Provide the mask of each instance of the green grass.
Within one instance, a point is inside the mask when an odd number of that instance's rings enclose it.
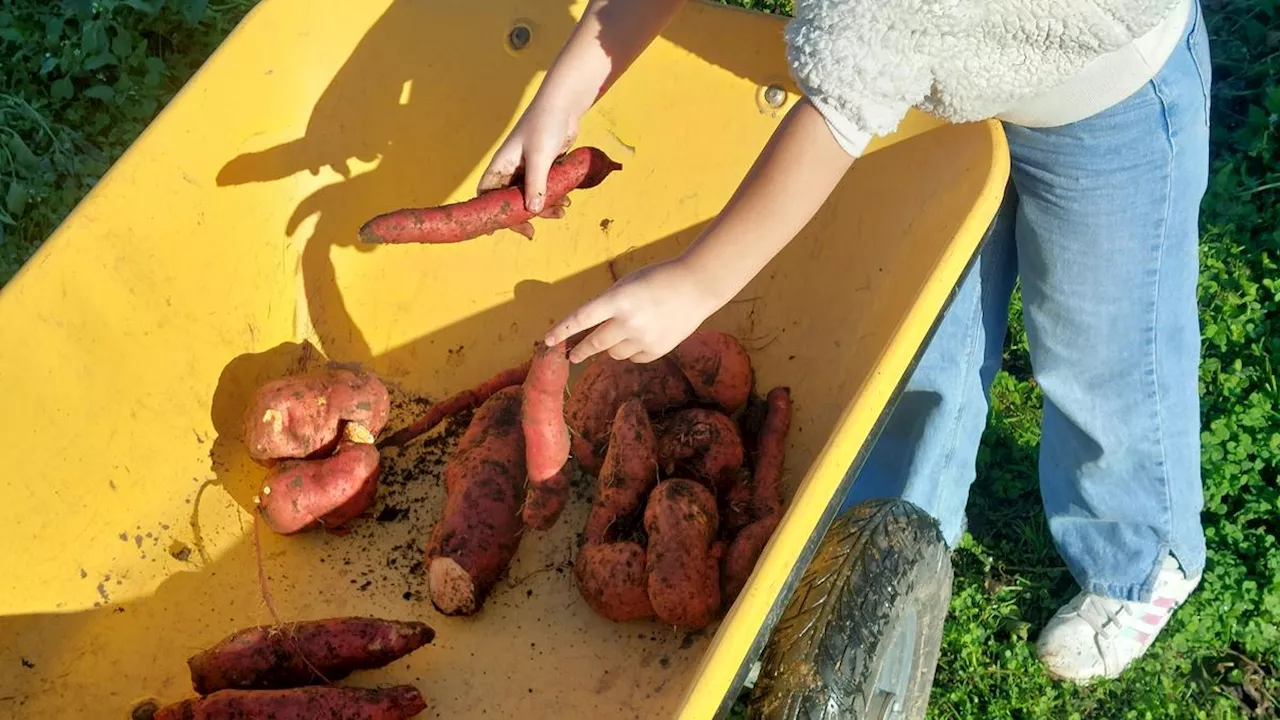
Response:
[[[0,89],[0,285],[5,284],[187,80],[256,0],[67,0],[61,3],[31,0],[0,0]]]
[[[1280,493],[1276,482],[1280,457],[1280,394],[1274,362],[1280,354],[1280,276],[1276,271],[1280,231],[1280,3],[1212,0],[1206,5],[1215,69],[1211,186],[1203,206],[1200,299],[1205,339],[1201,374],[1204,474],[1209,561],[1202,587],[1178,613],[1151,652],[1120,679],[1083,690],[1054,683],[1039,668],[1031,644],[1040,625],[1077,589],[1053,549],[1039,504],[1036,469],[1040,398],[1031,377],[1019,305],[1013,307],[1014,330],[1005,351],[1006,369],[997,379],[991,420],[979,461],[979,477],[969,503],[972,533],[956,556],[958,576],[931,709],[937,718],[1195,718],[1276,717],[1280,655]]]
[[[1040,670],[1031,645],[1040,626],[1075,590],[1048,537],[1039,502],[1035,469],[1040,399],[1027,370],[1029,362],[1016,301],[1004,372],[996,380],[992,415],[970,504],[971,534],[956,554],[957,580],[933,697],[932,716],[940,718],[1190,718],[1275,717],[1273,698],[1280,694],[1280,519],[1280,385],[1273,362],[1280,362],[1280,85],[1280,4],[1275,0],[1209,0],[1206,8],[1214,53],[1213,176],[1203,215],[1202,314],[1205,338],[1202,372],[1206,522],[1211,558],[1204,583],[1149,654],[1120,680],[1082,689],[1055,684]],[[9,279],[198,66],[254,0],[80,0],[59,5],[27,0],[0,0],[0,146],[0,285]],[[733,3],[785,14],[788,0],[737,0]]]

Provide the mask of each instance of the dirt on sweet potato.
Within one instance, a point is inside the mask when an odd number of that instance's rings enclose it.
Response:
[[[591,358],[571,390],[565,409],[565,417],[571,431],[572,453],[584,470],[595,475],[600,470],[603,447],[607,442],[613,419],[619,407],[630,398],[639,397],[648,413],[657,413],[687,404],[694,398],[692,387],[670,357],[664,357],[650,363],[637,363],[616,360],[606,355],[597,355]]]
[[[656,441],[651,423],[640,399],[634,396],[618,408],[611,427],[610,438],[603,463],[597,478],[596,493],[584,532],[586,541],[590,543],[611,542],[616,539],[616,526],[619,520],[635,515],[641,510],[646,497],[657,481]]]
[[[734,414],[745,406],[751,391],[753,376],[752,368],[747,350],[737,339],[728,333],[707,329],[699,329],[674,348],[669,355],[689,381],[698,399],[721,408],[728,413]]]
[[[718,520],[715,498],[706,487],[692,480],[677,478],[660,482],[650,494],[644,515],[644,523],[648,538],[646,565],[648,593],[656,616],[663,622],[685,630],[697,630],[705,627],[714,620],[721,603],[719,546],[717,542]]]
[[[719,497],[719,506],[721,517],[721,537],[730,539],[738,534],[740,530],[750,524],[754,518],[752,509],[753,493],[753,475],[746,467],[740,467],[730,473],[731,482],[727,491]]]
[[[506,569],[519,546],[524,527],[521,516],[526,472],[524,435],[521,419],[522,388],[512,385],[493,394],[476,412],[446,466],[445,479],[447,498],[442,513],[431,534],[426,553],[431,600],[438,610],[447,615],[470,615],[480,610],[489,591]]]
[[[779,524],[780,516],[771,515],[752,522],[742,529],[727,546],[721,561],[720,579],[722,599],[726,605],[731,604],[747,583],[764,548]]]
[[[658,444],[659,465],[666,476],[691,476],[707,485],[718,495],[726,493],[736,477],[735,471],[744,465],[744,451],[737,423],[722,412],[701,408],[689,408],[672,413],[662,420]]]
[[[504,229],[516,230],[532,239],[534,229],[527,223],[538,214],[528,210],[523,195],[523,188],[514,182],[506,187],[484,192],[471,199],[436,207],[406,208],[379,215],[365,222],[359,230],[359,239],[365,243],[452,243],[472,239]],[[601,150],[593,147],[579,147],[557,158],[548,172],[544,202],[549,207],[556,205],[572,190],[594,187],[622,167]]]
[[[655,615],[648,594],[645,548],[633,541],[584,545],[579,551],[574,564],[575,580],[582,596],[592,610],[603,617],[619,622],[649,619]]]
[[[369,617],[338,617],[290,623],[283,626],[267,625],[246,628],[232,633],[214,645],[190,657],[187,662],[194,690],[202,696],[225,689],[259,689],[295,687],[336,682],[356,671],[383,667],[431,642],[435,635],[434,629],[423,622],[387,620]]]
[[[388,391],[376,376],[357,365],[330,362],[326,366],[308,373],[281,378],[263,385],[255,394],[244,416],[244,441],[251,457],[262,464],[270,465],[278,460],[312,458],[329,454],[343,437],[356,443],[373,443],[386,425],[390,408]]]
[[[259,513],[271,529],[280,534],[289,535],[322,526],[330,529],[343,526],[368,509],[375,501],[381,464],[380,452],[373,445],[343,440],[332,456],[308,460],[282,460],[272,467],[257,498]]]
[[[252,719],[295,720],[407,720],[416,716],[426,709],[426,703],[420,692],[409,684],[376,689],[332,686],[316,686],[281,689],[253,690],[226,689],[203,697],[186,699],[160,708],[154,713],[153,720],[248,720]]]
[[[763,549],[780,522],[782,514],[781,477],[785,451],[785,443],[791,420],[791,401],[789,387],[778,387],[771,390],[766,397],[767,411],[759,435],[759,445],[754,472],[750,482],[749,522],[730,542],[724,555],[721,571],[722,594],[726,603],[731,603],[745,585]],[[735,514],[734,522],[741,522],[741,516]]]
[[[411,424],[395,432],[380,442],[379,447],[400,447],[433,429],[447,418],[477,408],[498,391],[508,387],[521,385],[525,381],[532,362],[527,361],[518,366],[502,370],[476,387],[464,390],[439,402],[433,403],[421,417]]]
[[[529,372],[523,384],[522,415],[527,473],[526,499],[521,514],[526,525],[534,530],[547,530],[554,525],[567,503],[572,469],[570,462],[570,436],[564,413],[565,398],[570,368],[567,349],[563,343],[550,348],[540,341],[535,349]]]

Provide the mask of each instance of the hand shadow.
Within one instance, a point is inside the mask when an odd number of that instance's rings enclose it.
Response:
[[[548,68],[577,21],[568,3],[544,2],[518,7],[532,19],[490,11],[458,13],[458,23],[441,23],[437,3],[396,0],[364,36],[316,103],[303,137],[263,150],[243,154],[227,162],[216,177],[219,186],[278,180],[305,170],[317,175],[325,167],[343,177],[300,200],[287,222],[286,233],[292,236],[308,218],[317,217],[314,228],[303,249],[302,270],[308,311],[321,350],[327,357],[366,362],[372,360],[372,348],[347,310],[332,256],[338,248],[369,252],[375,247],[357,242],[357,229],[372,216],[401,207],[441,205],[485,161],[521,108],[530,83]],[[698,14],[722,9],[691,6],[666,27],[663,36],[718,65],[759,83],[784,81],[771,75],[776,47],[765,43],[759,53],[742,53],[694,31],[707,21]],[[503,43],[518,23],[531,27],[529,44],[516,53],[508,48],[480,82],[475,72],[461,67],[456,48]],[[761,35],[757,13],[722,12],[724,23],[741,24],[744,38]],[[377,163],[374,168],[353,177],[349,162]],[[607,53],[619,40],[607,34],[600,37]]]
[[[343,178],[320,188],[300,201],[287,221],[285,232],[292,236],[309,217],[317,219],[301,255],[307,309],[321,350],[327,357],[368,363],[373,352],[345,305],[332,254],[341,247],[369,253],[374,247],[357,242],[357,230],[369,217],[401,207],[439,205],[464,182],[500,138],[519,109],[526,90],[536,75],[546,69],[575,23],[567,2],[560,9],[538,12],[534,39],[518,53],[504,53],[483,81],[460,66],[459,46],[503,43],[514,20],[493,12],[462,12],[458,23],[442,23],[436,3],[396,0],[362,38],[315,105],[303,137],[264,150],[243,154],[227,162],[216,178],[220,186],[277,180],[305,170],[315,174],[327,167]],[[353,160],[377,165],[354,177],[348,164]]]

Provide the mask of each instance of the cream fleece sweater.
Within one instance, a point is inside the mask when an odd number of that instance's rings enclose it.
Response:
[[[1110,107],[1141,87],[1160,69],[1184,32],[1194,0],[795,0],[795,14],[785,30],[793,78],[823,116],[843,148],[857,158],[872,137],[893,132],[911,107],[951,122],[966,122],[996,118],[1029,126],[1056,126],[1082,119]]]

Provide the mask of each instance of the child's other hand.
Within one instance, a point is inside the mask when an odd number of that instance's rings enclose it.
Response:
[[[513,130],[494,154],[477,187],[479,193],[509,186],[516,175],[523,173],[525,207],[531,212],[542,213],[551,209],[544,206],[547,179],[550,168],[556,158],[568,150],[576,137],[579,115],[564,108],[565,104],[540,97],[528,108]],[[548,214],[554,218],[564,215],[561,209],[558,214]]]
[[[595,328],[570,351],[570,361],[579,363],[600,352],[606,352],[615,359],[644,363],[660,358],[693,333],[707,318],[727,301],[706,290],[706,285],[681,258],[649,266],[624,277],[602,294],[581,307],[555,326],[544,341],[552,346],[582,332]]]

